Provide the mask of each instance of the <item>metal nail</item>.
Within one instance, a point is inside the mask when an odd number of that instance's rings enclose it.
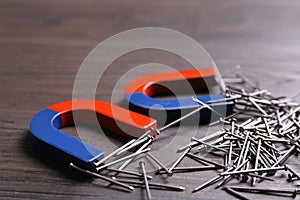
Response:
[[[201,190],[202,189],[212,184],[222,178],[221,176],[217,176],[212,179],[197,187],[191,192],[194,193]]]
[[[279,167],[274,167],[266,168],[252,169],[244,170],[236,171],[228,172],[224,172],[219,175],[223,176],[232,175],[241,174],[248,173],[261,172],[274,171],[281,170],[285,170],[285,167],[283,166]]]
[[[178,119],[168,124],[163,127],[161,127],[160,129],[156,130],[160,133],[166,129],[172,126],[185,119],[197,113],[206,107],[202,106],[198,108],[185,115]]]
[[[197,166],[193,167],[195,166],[187,167],[177,167],[172,170],[172,173],[187,173],[199,171],[211,170],[215,170],[219,168],[214,165],[208,165],[204,166]],[[157,174],[163,174],[168,173],[160,170],[155,173]]]
[[[150,145],[153,141],[154,137],[150,136],[148,141],[141,146],[141,147],[135,152],[138,153],[142,151]],[[129,164],[133,162],[133,160],[138,156],[135,156],[131,158],[124,162],[119,168],[121,170],[125,169]],[[116,173],[115,177],[117,175]]]
[[[190,147],[186,149],[182,154],[174,163],[168,170],[169,173],[172,173],[172,171],[182,160],[191,149],[191,147]]]
[[[223,117],[225,116],[221,114],[217,111],[207,104],[206,104],[200,100],[195,97],[192,97],[193,101],[194,101],[200,104],[202,107],[207,108],[216,114],[221,117]]]
[[[129,159],[133,157],[135,157],[141,154],[148,152],[151,148],[146,148],[148,149],[145,149],[139,152],[136,152],[127,156],[121,158],[113,161],[104,165],[100,166],[96,168],[97,170],[98,171],[107,167],[123,161]]]
[[[257,110],[261,112],[264,116],[269,116],[263,108],[262,110],[262,107],[258,104],[254,98],[250,97],[249,96],[249,101],[253,104],[256,109],[257,107]]]
[[[115,155],[120,151],[135,142],[135,139],[133,139],[131,140],[119,148],[114,151],[108,155],[106,156],[102,159],[95,163],[93,164],[97,167],[103,163],[108,159]]]
[[[143,176],[144,180],[144,182],[146,190],[148,200],[152,199],[151,198],[151,194],[149,186],[147,177],[145,167],[145,163],[141,161],[140,163],[139,161],[139,165],[142,171]]]
[[[222,180],[222,176],[220,174],[215,177],[206,182],[199,186],[195,188],[192,192],[193,193],[194,193],[201,190],[210,185],[220,180],[221,178]],[[234,169],[234,167],[231,167],[224,172],[228,172]]]
[[[248,143],[249,136],[249,132],[246,132],[246,134],[243,144],[242,150],[240,151],[240,155],[238,156],[238,160],[237,165],[239,165],[241,163],[245,153],[247,147],[246,147]]]
[[[297,181],[300,180],[296,177],[294,177],[290,174],[288,174],[288,177],[287,181],[290,182]]]
[[[237,166],[232,166],[231,170],[230,171],[232,172],[237,171],[244,167],[248,162],[249,164],[250,158],[249,156],[241,165]],[[217,188],[223,185],[229,181],[231,178],[232,180],[232,176],[230,175],[223,177],[224,178],[222,182],[220,182],[217,186]]]
[[[227,187],[227,186],[222,189],[224,190],[235,197],[239,198],[237,199],[246,200],[250,200],[250,199],[236,191],[230,187]]]
[[[215,140],[219,138],[223,135],[225,134],[225,130],[219,130],[221,131],[217,131],[204,137],[199,140],[205,142],[206,142],[206,143],[210,141]],[[197,142],[192,142],[184,146],[179,148],[178,151],[179,152],[185,150],[185,149],[190,147],[194,147],[200,143]]]
[[[288,165],[285,165],[286,169],[291,172],[293,176],[298,178],[299,179],[300,179],[300,175],[293,169]]]
[[[155,162],[170,176],[172,176],[172,172],[169,172],[169,170],[156,158],[151,154],[148,152],[147,155]]]
[[[128,185],[115,180],[109,178],[101,175],[97,173],[92,172],[88,170],[83,169],[79,167],[72,163],[70,163],[69,166],[71,169],[75,169],[82,172],[90,175],[101,179],[107,181],[111,183],[122,187],[127,189],[131,191],[134,191],[134,187]]]
[[[258,164],[260,155],[261,143],[261,139],[259,139],[258,142],[256,154],[255,164],[254,165],[254,169],[257,169],[258,168]],[[255,186],[256,181],[256,177],[253,177],[252,182],[252,186]]]
[[[288,158],[293,152],[296,148],[296,147],[294,144],[284,155],[279,158],[277,162],[273,164],[273,167],[277,167],[275,166],[280,165],[288,159]]]
[[[143,135],[136,139],[136,143],[137,142],[142,139],[148,136],[148,134],[149,136],[152,131],[152,133],[156,133],[158,136],[159,134],[154,128],[150,128],[150,129],[143,134]]]
[[[199,144],[205,145],[210,147],[211,148],[216,149],[223,152],[227,153],[227,151],[221,148],[219,148],[211,144],[205,142],[197,139],[193,137],[192,136],[191,140],[197,142]]]
[[[202,158],[198,156],[196,156],[190,153],[187,153],[187,156],[193,158],[193,159],[203,161],[210,164],[214,165],[216,167],[221,168],[225,168],[225,166],[212,161],[204,158]]]
[[[129,151],[130,150],[148,141],[149,141],[149,140],[151,136],[148,135],[148,136],[144,138],[139,140],[140,141],[137,141],[130,145],[125,148],[124,148],[120,151],[116,153],[117,156]]]
[[[161,189],[177,191],[184,191],[185,189],[184,187],[180,186],[176,186],[163,184],[157,183],[151,183],[149,182],[148,184],[151,190],[152,189]],[[129,184],[135,185],[135,187],[145,187],[145,185],[143,181],[139,181],[120,179],[119,178],[117,179],[120,183],[121,182]]]
[[[249,173],[244,175],[248,176],[246,175],[258,178],[263,180],[272,181],[276,181],[274,179],[267,177],[262,176],[257,174],[251,173]]]
[[[279,193],[292,194],[294,196],[298,194],[300,194],[300,190],[298,189],[284,189],[268,188],[259,188],[247,187],[243,187],[231,186],[232,189],[239,191],[247,192],[251,192],[268,193]]]
[[[141,177],[144,175],[142,174],[130,171],[117,169],[113,168],[106,168],[106,170],[113,172],[123,173],[124,174],[131,175],[139,177]],[[147,175],[148,180],[149,179],[152,179],[152,176]]]

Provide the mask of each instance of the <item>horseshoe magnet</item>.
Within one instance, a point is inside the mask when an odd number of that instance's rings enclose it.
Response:
[[[197,91],[204,91],[208,92],[210,88],[206,84],[217,86],[215,79],[216,73],[212,67],[202,69],[193,69],[177,71],[173,72],[159,73],[143,76],[129,83],[125,89],[125,95],[130,104],[130,108],[135,111],[148,115],[150,110],[159,115],[160,112],[167,111],[167,121],[171,121],[180,118],[183,114],[180,112],[186,113],[201,106],[190,97],[165,99],[154,98],[157,96],[164,94],[170,94],[185,91],[189,89],[194,93]],[[226,115],[232,113],[234,103],[232,100],[220,103],[210,104],[211,107],[215,109],[222,109],[226,108]],[[205,103],[212,100],[224,99],[226,97],[222,94],[209,95],[197,96],[196,98],[202,102]],[[204,122],[208,120],[210,113],[204,110],[200,112],[200,122]]]
[[[93,146],[85,142],[75,138],[61,131],[60,129],[66,126],[74,124],[73,113],[75,111],[88,111],[95,112],[101,127],[118,134],[128,137],[138,137],[144,134],[151,129],[156,129],[156,120],[151,118],[105,102],[97,100],[76,100],[72,101],[66,101],[49,106],[45,109],[42,110],[34,116],[30,124],[30,129],[34,137],[60,150],[85,163],[93,163],[104,157],[104,151]],[[151,136],[156,137],[155,132],[150,131]]]

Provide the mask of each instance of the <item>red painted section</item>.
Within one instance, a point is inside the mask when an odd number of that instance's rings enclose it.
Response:
[[[156,90],[155,89],[155,85],[160,84],[158,83],[173,82],[176,84],[176,81],[186,80],[188,81],[198,79],[210,78],[216,76],[216,72],[215,72],[214,68],[210,67],[207,68],[199,69],[183,70],[174,72],[162,73],[158,73],[144,76],[134,80],[125,88],[125,94],[141,93],[142,92],[146,93],[148,96],[147,91],[152,94],[152,93],[161,92]]]
[[[116,133],[124,135],[130,137],[138,137],[143,134],[150,129],[153,128],[156,130],[157,126],[156,120],[149,117],[123,108],[109,103],[97,100],[76,100],[72,101],[67,101],[52,105],[48,107],[48,108],[62,114],[62,125],[64,126],[73,124],[73,116],[72,112],[77,111],[91,111],[97,113],[97,117],[100,124],[102,128],[109,130]],[[152,133],[154,137],[157,134]]]

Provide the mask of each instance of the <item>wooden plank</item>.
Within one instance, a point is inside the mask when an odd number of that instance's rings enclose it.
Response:
[[[194,38],[206,48],[224,72],[238,64],[245,66],[245,70],[265,88],[269,89],[275,95],[289,95],[299,90],[300,58],[299,54],[300,46],[300,5],[299,1],[262,0],[246,1],[199,1],[195,0],[187,1],[174,0],[158,1],[129,1],[115,0],[111,1],[77,0],[44,1],[32,0],[23,1],[11,0],[1,0],[0,5],[0,138],[1,143],[0,148],[0,199],[118,199],[141,199],[144,193],[139,188],[133,193],[126,193],[116,189],[106,188],[107,183],[77,178],[76,174],[39,154],[32,146],[30,134],[28,130],[30,121],[35,113],[47,106],[71,98],[74,79],[81,63],[85,57],[98,43],[111,36],[127,29],[146,26],[158,26],[178,30]],[[98,99],[109,101],[116,83],[121,76],[135,66],[145,63],[156,62],[176,67],[188,64],[183,60],[168,53],[151,50],[129,53],[113,63],[102,78],[96,95]],[[228,194],[220,190],[216,191],[211,187],[192,195],[192,189],[214,176],[215,172],[200,172],[189,174],[179,174],[167,180],[168,184],[185,186],[188,190],[181,192],[152,191],[154,199],[233,199]],[[153,146],[154,149],[169,143],[177,127],[168,130]],[[122,90],[118,88],[115,103],[122,100]],[[294,163],[295,169],[300,170],[297,157],[288,162]],[[107,150],[114,149],[101,142],[96,144]],[[184,165],[195,165],[194,161],[186,159]],[[286,181],[276,182],[277,186],[286,186]],[[198,134],[203,135],[205,129],[200,129]],[[70,128],[69,133],[75,134],[75,130]],[[165,181],[156,177],[157,182]],[[119,144],[116,137],[113,142]],[[265,199],[262,195],[256,199]]]

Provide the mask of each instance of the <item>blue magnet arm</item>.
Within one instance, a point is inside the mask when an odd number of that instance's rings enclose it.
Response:
[[[30,124],[30,129],[33,135],[40,140],[50,145],[55,147],[60,150],[67,153],[80,160],[84,162],[89,163],[104,157],[104,151],[101,150],[89,144],[75,138],[59,130],[62,126],[61,114],[55,111],[51,110],[47,108],[41,111],[35,115]]]
[[[159,110],[163,111],[163,110],[167,111],[180,110],[186,109],[197,108],[200,106],[197,102],[193,101],[192,98],[185,98],[171,99],[165,100],[150,97],[146,95],[142,92],[139,93],[127,94],[126,95],[127,100],[133,105],[147,110],[153,109],[151,110]],[[217,100],[227,98],[223,95],[209,95],[205,96],[199,96],[196,98],[205,103],[212,100]],[[210,104],[211,107],[218,106],[233,106],[235,102],[231,101],[226,101],[226,102]],[[156,106],[159,105],[161,106]]]

